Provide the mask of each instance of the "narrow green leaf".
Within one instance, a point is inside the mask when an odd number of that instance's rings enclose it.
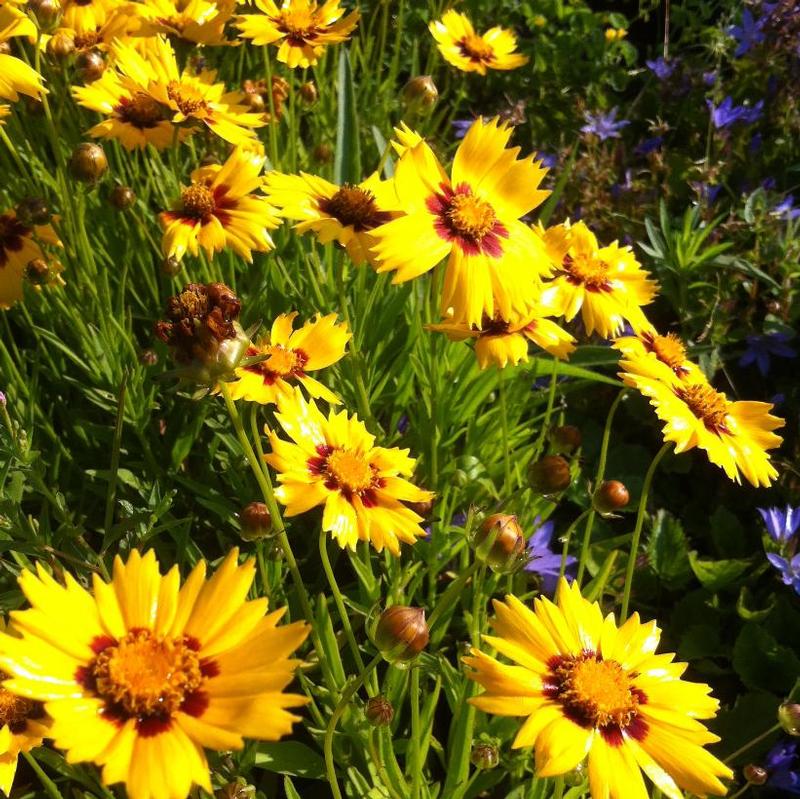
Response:
[[[357,110],[348,49],[342,46],[339,53],[337,93],[338,97],[338,107],[335,156],[334,163],[334,179],[337,184],[350,183],[358,183],[361,178],[361,163]]]

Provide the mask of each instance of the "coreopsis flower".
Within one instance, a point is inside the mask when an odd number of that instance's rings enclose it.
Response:
[[[67,0],[63,5],[63,12],[57,33],[64,32],[69,34],[77,51],[103,50],[107,52],[115,39],[123,40],[134,33],[138,33],[141,25],[141,7],[125,0],[73,0]]]
[[[54,247],[60,246],[60,242],[54,229],[48,224],[41,225],[25,224],[18,218],[14,210],[8,210],[0,214],[0,309],[6,309],[23,298],[23,287],[29,265],[33,262],[40,262],[45,265],[47,273],[42,280],[37,280],[36,288],[43,283],[57,283],[61,282],[58,276],[62,269],[61,264],[42,248],[42,244]]]
[[[42,78],[33,68],[20,59],[8,54],[0,53],[0,99],[16,102],[22,94],[38,99],[45,90],[43,85]],[[6,41],[8,36],[3,37],[0,31],[0,43]]]
[[[438,48],[447,62],[465,72],[476,72],[484,76],[488,69],[503,70],[513,70],[527,63],[528,57],[514,52],[517,44],[516,37],[510,30],[497,26],[490,29],[483,34],[477,34],[466,15],[451,9],[445,12],[441,20],[429,23],[429,29],[437,43]]]
[[[277,627],[283,609],[265,615],[267,599],[246,600],[256,571],[252,559],[240,566],[235,548],[207,581],[205,561],[199,561],[182,587],[177,566],[162,576],[153,550],[142,555],[134,549],[126,563],[117,555],[110,584],[95,575],[92,594],[67,573],[62,586],[39,564],[36,573],[24,570],[18,581],[32,608],[11,614],[22,638],[0,635],[0,667],[12,676],[4,685],[20,697],[43,702],[53,721],[49,735],[71,762],[91,761],[101,767],[104,784],[125,783],[130,799],[188,796],[193,783],[212,791],[204,747],[225,750],[241,750],[244,737],[274,741],[288,734],[298,718],[288,710],[306,703],[303,696],[284,693],[298,663],[288,657],[307,637],[308,627],[302,622]]]
[[[514,740],[513,748],[535,747],[536,777],[556,776],[572,770],[588,756],[588,778],[593,799],[648,797],[642,775],[643,771],[668,799],[683,799],[682,789],[698,796],[726,794],[721,778],[732,778],[732,771],[703,747],[718,740],[698,719],[713,718],[719,706],[706,685],[681,680],[687,664],[673,662],[674,653],[655,654],[661,632],[654,622],[643,624],[636,613],[618,628],[613,613],[603,618],[599,605],[583,599],[577,584],[561,579],[557,589],[557,605],[542,597],[534,600],[532,610],[511,594],[502,602],[495,600],[494,635],[482,636],[488,645],[515,663],[510,666],[474,648],[464,662],[474,670],[468,675],[486,690],[483,694],[470,700],[479,710],[504,716],[527,717]]]
[[[627,369],[647,377],[670,380],[674,376],[686,382],[699,383],[705,381],[705,377],[699,367],[688,358],[685,344],[677,334],[671,333],[661,335],[651,328],[643,330],[638,336],[623,336],[615,339],[612,346],[621,352],[628,363]]]
[[[355,549],[358,540],[369,541],[379,553],[385,546],[393,555],[400,555],[400,541],[411,544],[426,534],[419,524],[424,518],[402,503],[430,501],[434,495],[415,486],[404,478],[413,472],[415,462],[406,449],[375,447],[375,439],[357,417],[330,411],[326,419],[312,399],[307,401],[296,387],[291,395],[279,397],[276,419],[292,441],[284,441],[273,431],[268,432],[272,452],[264,458],[278,473],[279,486],[275,495],[286,507],[286,516],[295,516],[323,504],[322,527],[344,548]]]
[[[172,210],[160,214],[160,221],[164,231],[162,246],[164,255],[182,259],[186,251],[196,256],[201,246],[209,256],[229,247],[248,262],[252,262],[252,249],[264,253],[274,246],[268,230],[276,228],[279,222],[274,210],[265,197],[253,193],[262,184],[260,175],[266,157],[240,148],[235,148],[224,164],[204,166],[192,172],[190,186],[182,188],[180,203]]]
[[[26,37],[31,41],[35,41],[37,34],[37,28],[33,21],[25,12],[24,3],[19,0],[0,0],[0,42],[4,42],[13,37],[20,36]]]
[[[316,64],[326,46],[347,40],[359,20],[359,11],[353,11],[345,16],[339,0],[328,0],[321,5],[313,0],[283,0],[280,7],[272,0],[255,0],[255,4],[262,14],[246,14],[239,17],[238,26],[242,37],[249,39],[256,45],[278,45],[277,59],[292,68],[305,68]]]
[[[327,367],[344,357],[346,345],[352,336],[345,323],[337,324],[335,314],[317,316],[295,331],[293,325],[297,312],[279,315],[273,323],[270,333],[250,346],[246,353],[246,357],[270,356],[265,360],[235,369],[236,379],[230,383],[231,397],[266,404],[277,403],[280,396],[291,395],[294,385],[301,384],[312,397],[320,398],[332,404],[340,404],[341,400],[330,390],[306,373]]]
[[[508,320],[498,315],[493,318],[484,315],[480,325],[470,325],[465,322],[446,322],[429,325],[429,329],[445,333],[450,340],[459,341],[470,338],[475,339],[475,352],[480,368],[485,370],[491,363],[503,369],[508,363],[515,365],[528,360],[528,341],[534,342],[537,346],[558,358],[566,358],[575,348],[575,339],[554,322],[541,315],[540,309],[533,308],[524,314],[513,313]]]
[[[371,231],[378,242],[374,249],[379,272],[394,271],[394,283],[410,280],[428,271],[444,258],[448,257],[441,306],[442,316],[479,326],[484,315],[493,318],[498,313],[507,320],[513,312],[524,313],[537,297],[540,277],[552,271],[540,239],[519,219],[543,201],[548,193],[537,188],[547,171],[531,159],[518,159],[519,148],[506,148],[513,128],[498,121],[476,119],[457,151],[449,178],[425,140],[414,141],[413,132],[398,131],[406,147],[396,167],[395,184],[403,215]]]
[[[312,230],[323,245],[335,240],[346,249],[351,260],[358,266],[366,262],[375,264],[375,256],[371,251],[378,241],[371,235],[374,229],[398,216],[398,201],[393,182],[382,180],[377,172],[358,185],[345,184],[340,187],[322,178],[304,173],[290,175],[272,171],[264,178],[265,192],[269,200],[278,210],[279,216],[298,221],[294,229],[301,234]]]
[[[588,335],[596,331],[605,338],[612,337],[622,330],[626,321],[637,331],[651,328],[640,307],[651,302],[656,293],[657,287],[637,261],[630,247],[620,247],[616,242],[601,248],[593,232],[581,221],[538,230],[550,258],[556,270],[554,278],[541,291],[541,305],[570,322],[579,312]]]
[[[674,442],[676,452],[681,453],[697,447],[705,451],[710,461],[721,468],[731,480],[740,483],[740,471],[753,486],[768,486],[778,476],[767,451],[782,444],[782,438],[773,432],[785,424],[784,420],[770,414],[773,404],[761,402],[728,400],[725,394],[717,391],[704,379],[694,382],[671,373],[656,377],[641,373],[641,359],[633,362],[622,358],[620,365],[624,371],[619,374],[626,385],[636,388],[649,399],[659,419],[665,422],[663,433],[665,441]]]
[[[216,46],[230,44],[225,34],[225,28],[232,18],[236,0],[144,0],[138,7],[142,25],[138,35],[147,36],[162,34],[174,36],[187,42],[209,46]]]

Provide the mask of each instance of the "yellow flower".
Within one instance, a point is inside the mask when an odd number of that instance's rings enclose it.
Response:
[[[139,4],[128,3],[117,0],[91,0],[87,2],[69,0],[65,5],[60,27],[56,32],[68,32],[73,40],[76,50],[82,51],[91,50],[108,50],[115,39],[123,40],[134,33],[138,33],[141,24]]]
[[[692,379],[662,370],[655,376],[642,366],[642,358],[620,360],[620,365],[625,371],[619,374],[626,385],[636,388],[649,399],[658,418],[666,423],[663,429],[664,440],[675,443],[675,451],[679,453],[698,447],[705,451],[710,461],[721,468],[731,480],[740,483],[740,471],[753,486],[768,486],[778,476],[767,451],[779,446],[783,439],[773,432],[785,424],[784,420],[769,414],[774,406],[768,403],[747,401],[729,401],[725,394],[717,391],[707,383],[701,372],[699,379]]]
[[[629,247],[620,247],[616,242],[601,248],[595,236],[583,222],[573,224],[557,225],[546,230],[538,229],[556,271],[555,278],[543,288],[541,296],[542,305],[556,315],[562,315],[570,322],[580,311],[587,334],[591,335],[595,330],[603,337],[611,337],[622,329],[626,320],[638,331],[650,327],[640,307],[652,301],[658,287],[641,267]]]
[[[0,54],[0,98],[16,102],[19,98],[19,94],[24,94],[34,98],[39,98],[41,93],[45,91],[41,77],[36,71],[21,60],[13,56],[5,54]]]
[[[345,410],[337,414],[331,411],[326,419],[312,400],[306,401],[297,387],[292,395],[279,397],[276,419],[294,443],[284,441],[270,430],[269,435],[272,452],[264,458],[278,473],[279,487],[275,494],[286,507],[286,516],[295,516],[323,504],[322,528],[334,537],[342,548],[355,549],[358,540],[369,541],[380,552],[385,546],[393,555],[399,555],[399,542],[412,543],[426,534],[419,524],[422,518],[402,502],[424,502],[433,498],[433,494],[418,488],[400,476],[412,474],[416,462],[405,449],[375,447],[375,438],[355,416],[349,417]]]
[[[526,716],[512,747],[535,747],[536,771],[539,778],[570,772],[588,756],[588,774],[592,799],[646,799],[649,795],[642,777],[642,770],[668,799],[683,799],[682,789],[700,796],[726,794],[726,789],[719,778],[732,778],[732,771],[702,747],[719,739],[696,720],[714,717],[719,703],[709,695],[709,686],[680,680],[687,664],[673,662],[674,654],[655,654],[661,632],[654,622],[643,624],[636,613],[618,629],[613,613],[603,618],[599,605],[584,600],[576,583],[571,586],[562,578],[557,591],[557,605],[544,598],[535,599],[532,610],[511,594],[495,603],[494,636],[482,636],[488,645],[517,664],[509,666],[476,649],[463,661],[474,670],[469,676],[487,690],[470,701],[481,710],[504,716]]]
[[[414,145],[412,136],[396,168],[395,186],[404,215],[371,231],[378,242],[373,251],[377,256],[379,272],[395,271],[394,283],[404,282],[428,271],[448,256],[441,307],[443,317],[478,325],[484,316],[508,318],[514,309],[523,314],[536,298],[540,276],[551,271],[540,239],[519,219],[543,201],[549,192],[536,189],[547,171],[531,159],[517,159],[519,148],[506,148],[512,128],[495,120],[476,119],[457,150],[450,179],[427,144],[421,140]]]
[[[43,702],[53,721],[49,736],[67,755],[68,762],[92,761],[101,767],[104,784],[124,782],[130,799],[175,799],[187,796],[193,783],[212,791],[204,747],[222,750],[242,749],[243,737],[275,741],[289,733],[298,718],[286,709],[304,704],[303,696],[284,693],[298,663],[288,657],[307,637],[308,628],[303,622],[277,627],[283,609],[265,615],[267,599],[246,600],[256,571],[252,560],[237,566],[238,551],[233,550],[208,582],[204,560],[198,563],[181,589],[177,565],[162,577],[154,553],[131,553],[126,564],[117,556],[111,584],[95,575],[93,596],[68,574],[62,586],[39,564],[36,574],[25,570],[18,581],[32,608],[11,613],[22,638],[0,635],[0,667],[13,677],[4,685],[18,695]]]
[[[236,4],[234,0],[150,0],[145,0],[138,6],[143,21],[139,35],[150,36],[161,34],[173,35],[185,41],[208,46],[226,45],[232,43],[225,37],[225,27],[232,17]]]
[[[503,369],[509,362],[513,365],[528,361],[528,340],[532,341],[542,349],[559,358],[566,358],[575,349],[573,337],[551,320],[541,315],[541,309],[534,308],[523,314],[514,314],[508,319],[496,316],[492,319],[485,316],[480,326],[448,322],[429,325],[429,329],[445,333],[451,340],[460,341],[469,338],[476,339],[475,352],[480,368],[485,370],[491,363]]]
[[[10,116],[10,106],[4,104],[0,104],[0,126],[5,125],[4,119]]]
[[[622,28],[617,29],[609,28],[604,31],[605,38],[607,42],[621,41],[623,39],[627,36],[627,30]]]
[[[127,0],[61,0],[62,15],[60,25],[79,34],[86,34],[101,30],[113,14],[118,10],[125,8],[128,4]]]
[[[229,247],[248,262],[252,262],[252,249],[263,253],[275,247],[267,230],[277,228],[278,218],[266,198],[253,193],[261,184],[260,174],[266,157],[237,147],[223,165],[208,165],[192,172],[190,186],[182,189],[180,205],[173,210],[159,214],[164,233],[162,244],[164,254],[180,260],[187,251],[196,256],[201,246],[209,256]]]
[[[4,685],[0,685],[0,789],[6,796],[10,795],[17,766],[18,754],[28,752],[41,744],[44,737],[48,737],[50,721],[47,717],[42,704],[16,695],[8,690]],[[8,628],[4,621],[0,618],[0,632],[14,634],[12,628]],[[5,680],[10,675],[0,670],[0,680]]]
[[[277,403],[280,396],[292,394],[292,385],[299,383],[314,397],[322,399],[332,404],[341,404],[339,398],[330,390],[306,373],[332,365],[344,356],[346,345],[352,336],[345,323],[336,324],[336,314],[331,314],[308,321],[299,330],[293,330],[293,323],[298,314],[294,312],[278,316],[272,326],[270,334],[256,343],[248,349],[247,356],[269,355],[267,359],[249,366],[237,368],[235,372],[237,379],[229,384],[232,397],[265,404]]]
[[[621,352],[626,361],[628,370],[646,377],[651,377],[669,382],[673,377],[677,377],[683,381],[696,383],[705,381],[705,377],[697,365],[688,359],[685,344],[675,333],[660,335],[653,328],[642,331],[638,336],[626,336],[617,338],[612,346]]]
[[[58,282],[57,274],[62,270],[62,265],[42,249],[39,242],[58,247],[60,243],[55,231],[51,225],[31,226],[24,225],[17,217],[12,209],[0,214],[0,309],[6,309],[23,298],[23,285],[28,264],[35,259],[40,259],[48,264],[52,275],[49,282]]]
[[[254,45],[276,44],[279,48],[277,59],[292,68],[304,68],[315,65],[327,45],[343,42],[348,38],[358,22],[360,12],[354,11],[345,16],[338,0],[328,0],[320,6],[313,0],[284,0],[280,7],[272,0],[255,0],[255,4],[264,14],[240,15],[238,26],[243,38],[251,39]]]
[[[358,185],[345,184],[340,187],[322,178],[304,173],[293,175],[271,172],[265,178],[265,192],[282,217],[299,221],[295,228],[300,234],[312,230],[323,244],[336,241],[346,248],[349,256],[357,266],[367,261],[374,264],[375,257],[371,250],[377,243],[370,231],[397,216],[398,201],[392,181],[383,181],[377,172]]]
[[[0,42],[4,42],[13,37],[20,36],[26,36],[32,43],[37,39],[37,28],[29,16],[25,13],[23,4],[14,0],[0,0]]]
[[[514,52],[517,43],[515,35],[510,31],[501,27],[493,27],[481,35],[477,34],[467,16],[452,9],[446,12],[440,21],[434,21],[429,24],[429,29],[446,61],[461,70],[467,72],[476,72],[485,76],[487,69],[506,70],[515,69],[527,63],[528,57]]]

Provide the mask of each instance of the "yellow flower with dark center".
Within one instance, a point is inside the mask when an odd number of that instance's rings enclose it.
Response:
[[[381,180],[377,172],[358,185],[346,184],[340,187],[321,178],[304,173],[293,175],[271,172],[265,178],[265,192],[282,217],[299,221],[295,228],[299,233],[314,232],[323,244],[336,241],[347,249],[348,255],[356,265],[376,261],[371,249],[377,243],[371,232],[377,227],[398,216],[398,201],[392,181]]]
[[[272,0],[255,0],[255,5],[264,13],[252,15],[241,15],[238,24],[243,38],[251,39],[254,45],[278,45],[277,59],[292,68],[305,68],[316,64],[326,46],[346,41],[359,20],[359,11],[354,11],[345,16],[339,0],[328,0],[320,6],[313,0],[284,0],[280,7]]]
[[[77,34],[85,34],[101,30],[115,12],[128,6],[127,0],[61,0],[62,13],[60,23],[62,27],[73,31]]]
[[[621,352],[628,365],[628,369],[643,376],[670,381],[673,376],[685,381],[696,383],[705,381],[705,377],[699,367],[688,358],[685,344],[677,334],[671,333],[662,336],[653,329],[645,329],[637,336],[626,336],[617,338],[612,346]]]
[[[124,40],[134,33],[139,33],[141,22],[139,5],[121,0],[68,0],[63,5],[63,12],[57,33],[65,32],[69,34],[77,51],[101,50],[108,51],[114,40]]]
[[[278,220],[275,211],[266,198],[253,193],[262,184],[260,175],[266,157],[236,147],[224,165],[211,165],[199,168],[192,173],[190,186],[183,188],[180,203],[174,210],[160,214],[160,219],[164,232],[162,245],[164,254],[181,260],[186,252],[197,255],[201,246],[209,256],[229,247],[248,262],[252,262],[252,250],[264,252],[272,249],[274,245],[268,231],[278,226]]]
[[[336,314],[331,314],[308,321],[299,330],[292,330],[297,311],[287,314],[281,314],[273,323],[270,334],[250,347],[247,352],[247,357],[269,355],[267,359],[248,366],[237,368],[235,372],[237,379],[229,384],[232,397],[265,404],[277,403],[280,396],[291,395],[294,385],[301,384],[312,397],[320,398],[332,404],[341,404],[339,398],[321,383],[309,376],[308,372],[326,368],[344,357],[346,345],[352,336],[345,323],[336,324]]]
[[[444,258],[448,257],[441,308],[442,316],[479,325],[484,315],[509,318],[512,312],[524,313],[537,298],[540,276],[551,272],[542,242],[520,218],[542,202],[549,193],[537,189],[547,170],[531,159],[518,159],[519,148],[506,148],[512,129],[496,119],[487,122],[479,118],[470,128],[456,154],[449,178],[427,144],[408,129],[398,131],[404,151],[396,168],[395,185],[403,215],[371,231],[378,243],[373,250],[378,259],[378,272],[393,271],[395,284],[423,275]]]
[[[587,334],[591,335],[595,331],[605,338],[613,336],[622,329],[626,320],[637,332],[650,327],[640,307],[651,302],[656,293],[657,287],[640,265],[629,247],[620,247],[616,242],[601,248],[595,236],[583,222],[573,224],[557,225],[546,230],[538,229],[556,271],[555,278],[542,290],[541,304],[569,322],[580,312]]]
[[[710,461],[721,468],[731,480],[740,483],[740,471],[753,486],[768,486],[779,475],[771,462],[768,450],[779,447],[783,439],[772,431],[784,427],[784,420],[770,414],[773,404],[750,401],[732,401],[709,385],[698,368],[685,377],[666,370],[654,372],[643,366],[643,359],[627,357],[619,362],[624,371],[620,375],[626,385],[636,388],[649,399],[659,419],[665,422],[663,433],[665,441],[674,442],[676,452],[681,453],[697,447],[705,451]]]
[[[323,504],[322,526],[344,548],[355,549],[358,540],[369,541],[380,552],[385,546],[393,555],[399,555],[401,541],[412,544],[425,533],[418,523],[424,519],[402,503],[430,501],[434,495],[418,488],[400,475],[412,475],[415,463],[406,450],[375,447],[375,438],[355,416],[349,417],[345,410],[337,414],[330,410],[327,419],[319,410],[313,400],[307,401],[296,387],[292,395],[279,397],[276,419],[293,442],[281,440],[274,431],[268,432],[272,451],[265,459],[278,473],[279,487],[275,494],[286,507],[286,516],[295,516]]]
[[[484,76],[488,69],[503,70],[513,70],[527,63],[528,57],[514,52],[517,44],[515,35],[510,31],[501,27],[494,27],[482,34],[477,34],[467,16],[452,9],[446,12],[440,21],[434,21],[429,24],[429,29],[446,61],[461,70],[467,72],[477,72]]]
[[[150,36],[161,34],[172,35],[185,41],[208,46],[232,44],[225,36],[225,28],[232,18],[235,7],[235,0],[161,0],[145,0],[139,5],[142,22],[139,35]]]
[[[544,598],[535,599],[532,610],[511,594],[503,602],[495,601],[494,635],[483,635],[486,644],[515,663],[510,666],[476,649],[463,661],[474,670],[469,674],[486,692],[470,701],[481,710],[499,715],[527,717],[513,743],[514,748],[535,747],[537,777],[555,776],[572,770],[588,756],[588,774],[592,799],[646,799],[649,795],[642,776],[643,771],[668,799],[683,799],[682,789],[698,796],[726,794],[721,778],[731,779],[732,771],[703,748],[719,739],[697,720],[713,717],[719,707],[708,686],[681,680],[687,664],[673,662],[674,654],[655,654],[661,633],[654,621],[643,625],[636,613],[618,629],[613,613],[603,618],[599,605],[583,599],[577,584],[561,579],[557,593],[557,605]]]
[[[58,274],[62,271],[62,265],[42,248],[41,244],[49,245],[54,247],[61,246],[58,237],[51,225],[30,226],[22,223],[12,209],[0,214],[0,309],[6,309],[23,298],[23,286],[28,266],[32,261],[41,260],[49,267],[50,276],[46,282],[55,283],[59,282]]]
[[[234,751],[243,748],[243,737],[274,741],[289,733],[298,718],[287,710],[306,703],[303,696],[284,693],[298,663],[289,656],[305,639],[309,630],[303,622],[277,627],[283,609],[265,615],[267,599],[246,600],[256,571],[252,560],[238,566],[238,552],[234,549],[207,582],[205,561],[196,566],[181,589],[177,565],[162,577],[154,553],[131,552],[127,563],[115,558],[113,581],[108,584],[95,575],[93,596],[68,574],[62,586],[39,564],[36,574],[25,570],[18,581],[32,608],[11,613],[22,638],[0,635],[0,667],[12,676],[4,685],[19,696],[42,702],[53,721],[48,737],[67,753],[68,762],[92,761],[102,768],[103,784],[125,783],[130,799],[174,799],[187,796],[194,783],[212,792],[204,747]]]
[[[503,369],[508,363],[515,365],[528,360],[528,341],[533,341],[537,346],[558,358],[566,358],[575,348],[575,339],[554,322],[541,314],[541,310],[535,308],[522,315],[515,314],[509,319],[484,317],[480,326],[446,322],[429,325],[429,329],[445,333],[451,340],[458,341],[470,338],[475,339],[475,352],[480,368],[485,370],[491,363]]]

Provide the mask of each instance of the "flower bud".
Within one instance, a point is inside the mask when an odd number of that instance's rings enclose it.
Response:
[[[788,702],[784,702],[778,709],[778,720],[785,733],[794,736],[800,736],[800,704]]]
[[[168,256],[161,262],[161,271],[165,276],[174,277],[180,273],[182,266],[179,260],[173,256]]]
[[[80,181],[92,184],[96,182],[104,175],[108,168],[108,163],[103,148],[93,143],[81,143],[73,152],[70,162],[70,170],[74,177]]]
[[[388,726],[391,722],[394,716],[394,711],[391,703],[384,695],[379,695],[369,699],[365,708],[365,716],[368,722],[374,726]]]
[[[256,541],[264,538],[269,535],[272,525],[271,516],[265,503],[261,502],[251,502],[243,508],[240,514],[240,522],[241,528],[240,535],[243,540],[248,541]]]
[[[138,354],[138,360],[140,364],[146,367],[152,367],[158,363],[158,356],[155,350],[148,348],[141,350]]]
[[[58,17],[61,11],[59,3],[55,0],[28,0],[27,6],[33,13],[40,26],[47,29]]]
[[[375,632],[375,644],[388,662],[398,664],[406,663],[416,657],[427,645],[429,641],[429,630],[425,620],[425,611],[419,608],[396,605],[385,610],[378,621]]]
[[[108,200],[111,205],[118,210],[123,211],[131,207],[136,202],[136,194],[130,187],[121,185],[116,185],[109,194]]]
[[[571,454],[581,446],[582,440],[582,436],[580,430],[576,427],[572,425],[565,425],[552,428],[549,435],[550,441],[555,451],[559,453],[567,454]]]
[[[562,456],[548,455],[535,462],[531,463],[528,469],[529,482],[533,490],[546,496],[558,493],[568,488],[571,482],[570,464]]]
[[[265,111],[266,105],[263,95],[256,92],[245,92],[244,97],[243,104],[247,106],[248,111],[254,113],[262,113]]]
[[[301,98],[306,105],[312,105],[318,100],[318,91],[314,81],[307,81],[300,86],[299,93]]]
[[[24,199],[16,206],[15,211],[17,217],[22,224],[27,226],[44,225],[50,221],[50,210],[44,199],[37,197],[29,197]]]
[[[214,792],[215,799],[254,799],[256,792],[255,786],[248,784],[244,778],[238,777],[235,781],[224,785]]]
[[[499,752],[497,746],[489,743],[482,742],[474,745],[471,750],[470,759],[471,763],[479,770],[490,770],[495,768],[499,763]]]
[[[80,80],[85,83],[91,83],[99,79],[105,71],[106,63],[102,55],[97,50],[88,50],[78,54],[75,61],[75,66],[76,72]]]
[[[612,480],[610,481],[605,481],[595,490],[592,501],[594,509],[602,515],[607,515],[623,508],[629,503],[630,497],[629,493],[625,485],[621,481]]]
[[[415,77],[408,81],[402,91],[402,99],[407,112],[411,114],[423,114],[431,110],[435,104],[438,98],[438,90],[432,79],[429,75]]]
[[[510,572],[520,565],[522,556],[525,550],[525,537],[515,515],[499,514],[492,514],[485,519],[477,531],[473,539],[473,545],[478,558],[489,565],[496,572]]]
[[[410,502],[406,503],[407,507],[420,516],[426,519],[430,516],[434,506],[434,499],[417,502]]]
[[[765,785],[769,775],[767,770],[759,765],[749,764],[744,767],[742,771],[743,776],[747,783],[758,786]]]
[[[47,262],[40,258],[35,258],[28,262],[25,269],[25,279],[34,286],[43,286],[49,283],[51,279],[51,269]]]
[[[64,29],[55,32],[48,42],[46,48],[47,55],[52,60],[58,62],[66,61],[75,51],[75,43],[72,34],[69,30]]]
[[[329,144],[325,143],[321,143],[316,146],[312,152],[312,156],[315,161],[322,164],[331,162],[333,155],[333,150]]]

